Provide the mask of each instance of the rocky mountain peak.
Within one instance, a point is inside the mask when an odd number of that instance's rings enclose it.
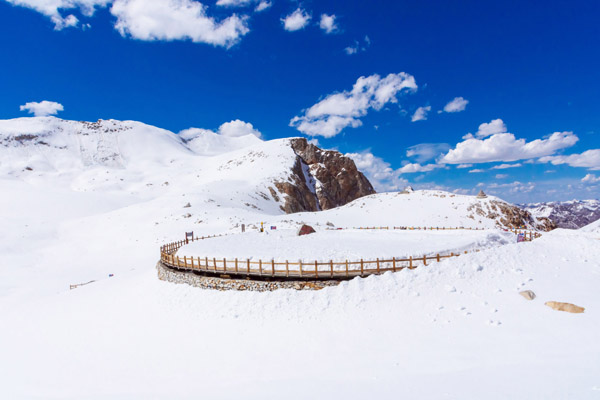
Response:
[[[344,205],[358,198],[375,193],[374,189],[368,180],[357,168],[353,160],[336,151],[324,150],[310,143],[304,138],[293,138],[288,141],[297,157],[290,180],[274,182],[277,189],[286,195],[282,209],[287,213],[324,210]]]

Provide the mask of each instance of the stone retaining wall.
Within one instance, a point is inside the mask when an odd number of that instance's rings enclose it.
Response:
[[[156,266],[159,279],[165,281],[178,284],[186,284],[204,289],[221,290],[260,291],[260,292],[277,290],[278,289],[315,290],[319,290],[325,287],[338,285],[340,281],[264,281],[237,279],[228,279],[198,275],[192,272],[180,271],[175,270],[164,265],[159,261]]]

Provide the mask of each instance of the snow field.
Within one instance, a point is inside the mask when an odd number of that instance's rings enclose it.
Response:
[[[432,231],[376,230],[321,230],[310,235],[297,236],[296,230],[286,229],[268,230],[263,233],[257,232],[240,233],[191,242],[181,247],[176,253],[179,257],[208,258],[235,260],[233,259],[256,261],[297,262],[301,260],[309,270],[313,261],[326,262],[331,260],[335,262],[383,259],[390,260],[394,257],[404,259],[410,256],[415,257],[455,254],[507,244],[515,241],[515,235],[509,232],[494,230],[479,231],[471,230]],[[318,270],[329,270],[329,265],[321,265]],[[345,265],[334,265],[334,270],[344,269]],[[291,264],[289,269],[299,269],[298,265]],[[350,264],[352,270],[361,266]]]

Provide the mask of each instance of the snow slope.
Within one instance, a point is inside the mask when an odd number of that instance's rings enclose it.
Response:
[[[475,213],[473,220],[462,214],[476,199],[439,192],[418,191],[408,195],[382,194],[360,199],[344,207],[319,213],[282,214],[275,199],[270,198],[267,183],[285,172],[292,157],[284,140],[252,144],[211,156],[201,156],[171,133],[150,128],[129,146],[124,136],[139,128],[110,132],[112,122],[99,122],[102,135],[116,134],[117,139],[83,138],[69,132],[70,124],[48,119],[40,129],[35,118],[22,123],[0,121],[0,320],[0,384],[3,398],[120,399],[251,398],[445,398],[477,399],[532,398],[597,399],[600,387],[600,343],[596,340],[599,317],[600,251],[597,234],[580,231],[555,230],[530,243],[508,244],[411,270],[349,281],[321,291],[215,292],[158,281],[155,268],[160,244],[182,238],[186,230],[200,235],[238,231],[240,222],[250,227],[260,221],[290,229],[306,221],[322,232],[329,222],[340,227],[367,225],[460,225],[492,228],[495,222]],[[587,308],[577,315],[553,311],[542,303],[549,300],[568,301]],[[539,297],[530,303],[517,294],[522,289],[533,289]],[[53,121],[64,131],[44,132],[44,128]],[[69,291],[69,284],[94,282]],[[83,123],[73,123],[81,132]]]
[[[580,231],[585,232],[596,233],[600,233],[600,220],[595,221],[579,229]]]

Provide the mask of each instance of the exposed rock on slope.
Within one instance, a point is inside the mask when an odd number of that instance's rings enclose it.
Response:
[[[346,204],[358,198],[375,193],[371,184],[367,179],[357,168],[353,160],[336,151],[327,151],[307,142],[305,138],[295,138],[290,140],[291,147],[298,156],[297,162],[293,169],[293,175],[289,182],[275,182],[276,188],[287,195],[283,208],[285,212],[290,213],[302,211],[314,211],[330,209]]]
[[[600,219],[600,200],[574,200],[563,202],[553,202],[526,204],[521,205],[536,218],[549,218],[558,228],[575,229],[580,228]]]
[[[498,226],[515,229],[526,228],[532,228],[544,231],[549,231],[556,228],[555,224],[547,218],[542,217],[534,218],[529,212],[518,207],[500,200],[491,200],[483,202],[482,201],[474,203],[467,208],[471,212],[468,217],[472,218],[474,213],[497,221]]]

